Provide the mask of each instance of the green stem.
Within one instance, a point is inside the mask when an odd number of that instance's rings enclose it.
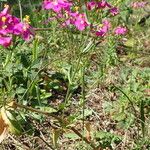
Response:
[[[145,101],[141,100],[140,108],[141,122],[142,132],[144,138],[145,136],[145,122],[144,109],[144,102]]]
[[[23,22],[23,20],[22,9],[20,0],[18,0],[18,2],[20,13],[21,22]]]
[[[31,57],[33,57],[32,61],[35,61],[38,57],[38,50],[37,52],[38,46],[38,39],[35,39],[34,42],[32,52],[33,56]]]
[[[82,103],[83,108],[82,106],[83,120],[83,132],[84,134],[84,129],[85,119],[84,121],[85,117],[84,119],[85,113],[85,81],[84,77],[85,73],[85,69],[83,65],[82,72],[82,97],[83,105]]]

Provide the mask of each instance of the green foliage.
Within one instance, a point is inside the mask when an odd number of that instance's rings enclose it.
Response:
[[[100,131],[96,133],[95,137],[97,140],[97,142],[98,140],[100,144],[103,149],[107,147],[111,148],[112,150],[112,146],[110,146],[114,143],[120,143],[122,140],[122,138],[111,133],[102,131],[100,133]]]
[[[15,44],[11,47],[7,49],[0,47],[0,101],[1,107],[6,106],[10,101],[15,101],[23,107],[11,110],[11,114],[15,116],[10,121],[13,127],[12,132],[34,136],[38,130],[35,126],[35,122],[42,124],[48,120],[54,129],[48,137],[52,142],[54,147],[59,149],[63,138],[69,139],[69,142],[74,142],[74,149],[80,148],[85,149],[91,149],[91,143],[103,149],[107,148],[116,149],[119,145],[129,146],[127,149],[139,150],[144,149],[149,149],[150,133],[149,134],[150,112],[150,86],[149,43],[149,20],[142,29],[138,24],[138,20],[134,20],[137,14],[143,12],[143,10],[133,10],[129,5],[130,1],[112,1],[116,6],[120,6],[120,13],[112,22],[112,26],[117,26],[121,21],[128,29],[130,33],[123,38],[110,35],[103,39],[94,37],[89,34],[89,28],[85,33],[77,31],[73,28],[68,29],[60,27],[58,21],[52,21],[47,24],[45,22],[48,18],[53,16],[53,13],[47,13],[41,9],[40,5],[41,1],[21,0],[16,1],[8,0],[1,0],[2,5],[6,2],[12,6],[12,11],[15,15],[20,16],[21,12],[25,15],[30,15],[31,21],[31,25],[37,28],[42,28],[44,31],[37,31],[34,39],[26,43],[16,38]],[[115,134],[110,132],[110,127],[109,129],[99,130],[100,123],[105,118],[111,122],[115,122],[115,130],[119,130]],[[90,103],[93,99],[87,98],[90,91],[97,88],[102,89],[100,92],[101,94],[97,102],[91,106]],[[92,125],[90,134],[91,138],[91,142],[85,142],[86,132],[84,128],[86,121],[90,121]],[[102,16],[107,16],[106,12],[96,13],[87,14],[91,21],[95,19],[102,21]],[[73,127],[79,127],[79,133],[81,133],[81,137],[77,133],[70,131]],[[130,137],[125,137],[131,131],[136,132]],[[109,97],[109,92],[113,93],[115,98]],[[22,10],[18,8],[20,1]],[[111,72],[112,68],[118,68],[113,72]],[[82,142],[77,142],[82,137]],[[48,114],[52,114],[49,120]],[[103,107],[99,106],[102,102]],[[102,118],[101,111],[104,113]],[[135,139],[131,138],[134,134]],[[105,95],[104,88],[107,92]],[[48,131],[43,131],[49,133]]]

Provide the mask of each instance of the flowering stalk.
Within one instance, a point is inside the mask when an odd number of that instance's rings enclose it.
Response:
[[[107,35],[111,28],[111,24],[110,19],[103,19],[103,16],[101,16],[101,20],[96,25],[95,20],[91,20],[91,22],[89,22],[89,18],[86,16],[94,10],[96,13],[93,14],[101,14],[106,10],[108,13],[106,14],[111,14],[108,16],[115,16],[119,14],[119,10],[117,7],[113,6],[105,0],[97,1],[84,2],[86,7],[85,12],[86,10],[86,13],[82,13],[81,10],[82,6],[83,2],[82,1],[78,1],[78,2],[81,6],[75,6],[77,3],[67,0],[44,0],[43,3],[43,9],[48,10],[52,10],[56,16],[52,18],[55,19],[56,19],[62,28],[63,27],[70,27],[75,26],[77,30],[82,31],[84,31],[87,27],[90,28],[92,34],[95,34],[95,36],[103,37]],[[121,35],[126,33],[126,30],[125,30],[121,33],[115,32],[116,36],[117,34]],[[97,13],[97,11],[101,11],[101,13]],[[96,21],[100,19],[99,18],[96,18]],[[98,15],[97,15],[97,17],[100,16]],[[102,22],[101,24],[99,23]],[[80,11],[79,9],[80,7]]]

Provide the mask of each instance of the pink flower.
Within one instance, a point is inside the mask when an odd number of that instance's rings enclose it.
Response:
[[[85,15],[86,14],[79,14],[75,17],[75,21],[74,24],[78,30],[83,31],[88,25]]]
[[[109,10],[112,15],[115,16],[118,14],[119,14],[119,9],[115,7],[113,7]]]
[[[1,45],[5,47],[7,47],[11,45],[12,37],[4,37],[0,36],[0,45]]]
[[[102,9],[107,8],[111,8],[112,6],[105,0],[101,0],[100,2],[94,1],[87,2],[86,6],[87,4],[87,7],[88,10],[93,10],[94,8],[98,8]]]
[[[15,25],[13,31],[15,32],[12,32],[16,35],[21,35],[22,38],[27,41],[30,39],[31,35],[33,35],[33,32],[31,32],[31,26],[30,28],[29,24],[23,23],[21,22]]]
[[[1,15],[7,15],[8,14],[10,9],[9,6],[10,5],[4,5],[4,9],[1,11]]]
[[[110,8],[112,6],[105,0],[101,0],[101,2],[97,2],[98,8],[106,8],[106,7]]]
[[[9,13],[9,6],[6,5],[4,9],[0,13],[0,45],[1,45],[5,47],[10,46],[12,38],[12,36],[20,36],[25,40],[29,40],[30,38],[33,34],[33,32],[31,32],[32,29],[30,25],[29,24],[29,16],[26,16],[26,17],[22,23],[20,20],[20,19],[10,14]]]
[[[87,2],[87,5],[86,3],[87,7],[88,10],[93,10],[95,7],[96,9],[97,3],[93,1],[90,2]]]
[[[82,13],[74,12],[72,14],[72,12],[68,14],[69,18],[70,19],[66,19],[65,23],[67,24],[65,25],[74,25],[78,30],[83,31],[88,25],[89,27],[89,24],[87,20],[86,15]]]
[[[107,20],[105,20],[102,22],[102,26],[100,27],[96,33],[97,36],[101,36],[101,37],[105,36],[107,32],[108,32],[110,27],[111,27],[111,23]]]
[[[66,0],[44,0],[43,4],[43,8],[47,10],[51,9],[55,12],[57,13],[61,11],[61,10],[65,10],[69,11],[71,6],[72,6],[72,3],[71,3]]]
[[[121,27],[119,26],[115,28],[114,33],[117,35],[123,35],[127,33],[127,28],[125,27]]]

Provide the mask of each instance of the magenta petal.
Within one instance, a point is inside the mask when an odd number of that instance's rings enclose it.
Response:
[[[111,8],[111,6],[106,0],[102,0],[102,1],[97,3],[99,9],[100,8],[107,8],[105,7]]]
[[[2,15],[5,15],[9,13],[9,6],[7,4],[6,6],[1,12]]]
[[[91,2],[87,2],[87,9],[89,10],[93,10],[96,6],[96,2],[92,1]]]
[[[52,8],[53,7],[52,3],[46,3],[48,4],[44,4],[43,7],[44,9],[48,9],[47,10]]]
[[[8,32],[6,32],[8,31],[4,29],[0,29],[0,35],[7,35]]]
[[[112,15],[114,16],[118,14],[119,14],[119,9],[115,7],[114,7],[109,10]]]
[[[23,28],[23,24],[21,23],[19,23],[15,25],[13,29],[13,33],[16,35],[20,35],[22,32]]]
[[[115,28],[114,33],[117,35],[123,35],[127,33],[127,28],[125,27],[121,27],[119,26]]]
[[[3,47],[7,47],[10,46],[12,39],[11,37],[0,37],[0,45],[5,46]]]

